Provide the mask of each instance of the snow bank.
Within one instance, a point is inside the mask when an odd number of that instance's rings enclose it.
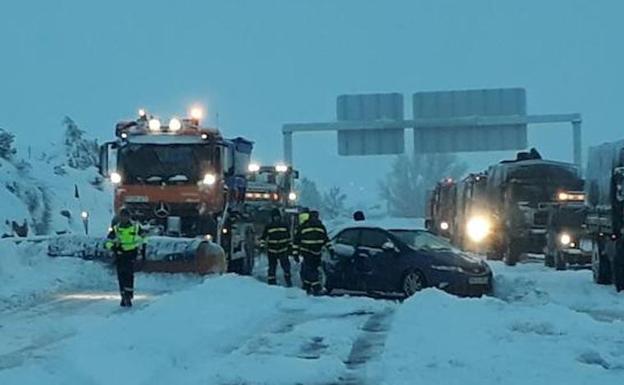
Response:
[[[29,302],[33,302],[52,293],[72,288],[107,287],[112,280],[112,274],[101,265],[93,262],[70,258],[63,258],[55,259],[47,257],[45,244],[24,243],[18,244],[11,240],[7,239],[0,241],[0,302],[0,310],[8,307],[23,306]]]
[[[592,284],[587,272],[563,272],[545,271],[535,265],[519,266],[514,269],[495,263],[499,293],[504,293],[505,301],[495,298],[461,299],[433,289],[422,292],[405,302],[397,313],[380,366],[387,384],[486,384],[611,384],[619,382],[624,374],[624,313],[620,319],[602,320],[587,313],[614,304],[603,288]],[[580,312],[575,306],[586,307],[587,312]],[[614,310],[622,309],[621,298]]]

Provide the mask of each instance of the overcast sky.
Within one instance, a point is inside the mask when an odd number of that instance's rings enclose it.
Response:
[[[218,123],[227,135],[248,137],[256,142],[256,158],[265,163],[277,161],[282,155],[280,127],[285,122],[325,121],[335,119],[335,97],[342,93],[403,92],[407,106],[414,91],[478,88],[519,87],[527,88],[529,113],[582,112],[584,119],[584,145],[589,145],[624,137],[623,109],[624,67],[624,0],[533,0],[511,1],[493,0],[365,1],[361,0],[269,1],[95,1],[1,0],[0,11],[0,127],[16,132],[21,146],[30,140],[39,148],[60,135],[62,116],[69,115],[91,134],[102,140],[112,139],[114,122],[132,116],[140,106],[162,116],[182,113],[193,101],[205,104],[211,123]],[[390,158],[338,158],[334,138],[330,135],[306,135],[295,140],[295,165],[324,186],[342,184],[352,192],[361,187],[363,197],[375,197],[375,181],[386,172]],[[572,160],[568,126],[549,128],[541,126],[530,130],[530,143],[555,160]],[[476,170],[501,154],[464,156]]]

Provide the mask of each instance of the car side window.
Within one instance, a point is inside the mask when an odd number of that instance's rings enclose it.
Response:
[[[347,229],[338,234],[335,239],[335,243],[343,245],[354,246],[356,245],[358,240],[359,230],[355,229]]]
[[[388,237],[383,231],[374,229],[363,229],[362,232],[360,241],[359,246],[377,249],[382,249],[382,245],[390,239]]]

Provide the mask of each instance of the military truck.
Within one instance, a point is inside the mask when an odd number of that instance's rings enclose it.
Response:
[[[529,253],[541,254],[546,244],[546,227],[548,219],[548,205],[556,201],[558,194],[563,191],[574,191],[582,189],[583,181],[577,167],[572,164],[547,160],[543,160],[537,151],[520,152],[515,160],[503,161],[488,168],[487,191],[488,213],[492,221],[491,225],[492,231],[488,241],[493,249],[492,256],[497,259],[503,259],[507,265],[516,265],[522,254]]]
[[[591,248],[588,249],[581,240],[583,239],[585,230],[584,222],[585,222],[587,210],[584,202],[585,194],[581,191],[574,191],[570,192],[560,192],[557,198],[557,202],[552,204],[548,209],[546,244],[544,251],[544,262],[547,267],[554,267],[558,270],[566,270],[570,265],[583,266],[588,266],[591,262]]]
[[[434,190],[430,193],[427,205],[427,212],[426,225],[427,229],[433,233],[447,238],[451,238],[454,230],[455,206],[456,182],[451,178],[446,178],[437,184]]]
[[[624,254],[622,237],[623,233],[624,217],[624,140],[607,143],[589,148],[585,187],[587,210],[585,222],[588,240],[591,244],[592,254],[592,266],[594,281],[599,284],[609,284],[614,283],[618,291],[624,290]]]
[[[484,172],[470,174],[460,181],[457,186],[456,203],[456,209],[454,221],[455,230],[453,234],[453,243],[464,250],[487,252],[486,240],[491,230],[490,227],[491,219],[489,216],[487,208],[487,174]]]

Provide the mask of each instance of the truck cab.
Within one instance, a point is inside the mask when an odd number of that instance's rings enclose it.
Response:
[[[591,264],[591,249],[586,247],[583,241],[585,230],[584,226],[587,210],[584,203],[585,195],[582,191],[576,191],[574,192],[560,192],[558,195],[558,202],[554,203],[549,207],[548,212],[546,244],[544,251],[545,257],[545,265],[548,267],[554,267],[560,270],[564,270],[571,265],[585,266]]]
[[[248,170],[247,177],[247,185],[245,205],[248,214],[256,229],[256,234],[261,234],[265,226],[269,223],[271,216],[271,210],[278,209],[283,214],[295,214],[298,212],[297,205],[298,196],[295,190],[295,181],[299,176],[298,171],[289,166],[280,163],[274,166],[262,165],[251,163]],[[294,215],[289,215],[288,217],[294,217]]]
[[[166,124],[142,111],[138,119],[120,122],[115,126],[116,140],[104,144],[100,151],[100,173],[114,185],[114,207],[116,213],[124,206],[131,214],[150,234],[191,238],[202,237],[214,240],[221,244],[232,261],[240,258],[249,259],[247,242],[253,238],[253,229],[241,225],[239,218],[244,209],[247,185],[246,175],[254,143],[242,138],[225,139],[219,130],[201,126],[197,118],[180,119],[174,118]]]
[[[577,167],[573,164],[533,158],[527,159],[520,156],[515,160],[502,162],[489,168],[488,173],[488,206],[492,216],[497,221],[492,225],[495,230],[492,241],[498,258],[502,258],[508,265],[514,265],[520,258],[521,254],[530,253],[541,254],[546,246],[546,237],[549,205],[556,202],[558,194],[562,191],[576,191],[583,188],[583,181]]]

